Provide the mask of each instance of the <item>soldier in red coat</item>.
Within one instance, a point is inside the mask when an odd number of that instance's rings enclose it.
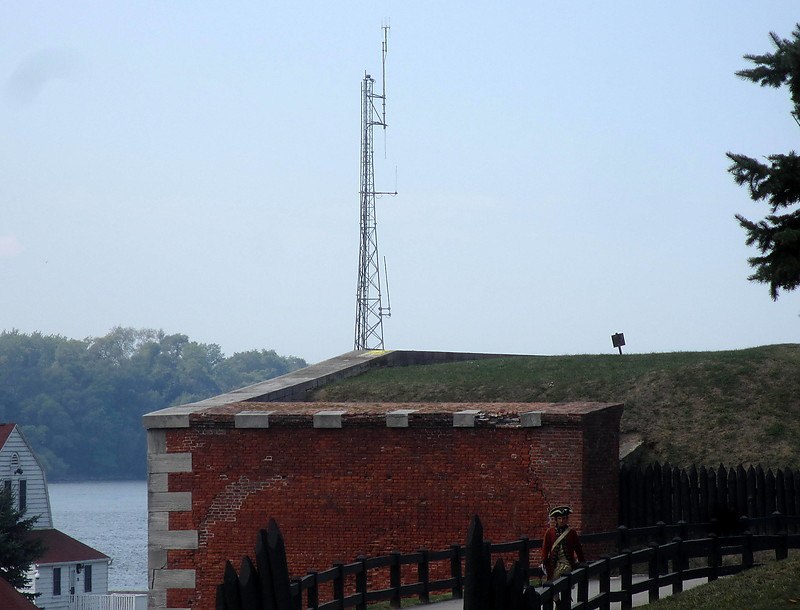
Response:
[[[567,506],[557,506],[549,512],[551,525],[546,532],[543,540],[541,557],[543,567],[546,573],[547,580],[554,580],[572,571],[577,564],[584,562],[584,556],[577,532],[569,527],[569,514],[573,511]]]

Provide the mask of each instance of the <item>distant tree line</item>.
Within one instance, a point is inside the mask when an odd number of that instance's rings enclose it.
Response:
[[[218,345],[193,342],[184,334],[167,335],[163,331],[117,327],[102,337],[77,340],[56,335],[26,334],[13,330],[0,334],[0,421],[18,424],[45,467],[49,480],[120,479],[144,478],[146,473],[146,442],[141,417],[146,413],[174,405],[188,403],[277,376],[307,365],[302,358],[278,356],[273,350],[253,350],[226,357]]]

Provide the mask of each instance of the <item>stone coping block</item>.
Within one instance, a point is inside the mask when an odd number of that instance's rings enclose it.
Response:
[[[481,412],[479,410],[471,409],[469,410],[464,410],[453,413],[453,427],[475,427],[476,416]]]
[[[342,417],[347,411],[342,410],[340,411],[320,411],[313,415],[313,428],[332,429],[342,428]]]
[[[244,411],[234,415],[235,428],[254,429],[269,428],[269,417],[274,411]]]
[[[405,428],[409,426],[409,415],[418,411],[415,409],[397,409],[399,410],[392,411],[386,414],[386,426],[396,428]]]
[[[531,411],[529,412],[520,414],[520,422],[522,427],[538,427],[542,426],[542,411]]]

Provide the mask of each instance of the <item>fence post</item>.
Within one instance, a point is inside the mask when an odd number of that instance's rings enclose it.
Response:
[[[525,589],[528,583],[523,573],[523,569],[521,565],[517,560],[512,565],[509,576],[508,589],[510,596],[511,604],[512,608],[521,604],[524,599],[524,595]]]
[[[771,515],[772,516],[773,534],[780,534],[785,529],[784,525],[784,521],[782,513],[778,511],[774,511]]]
[[[708,579],[709,581],[717,580],[718,576],[718,570],[720,562],[720,542],[718,536],[713,533],[709,535],[710,541],[710,547],[707,564],[710,569],[710,573]]]
[[[547,581],[542,583],[542,588],[544,588],[544,592],[540,599],[541,606],[543,610],[553,610],[554,600],[553,585],[552,581]]]
[[[340,602],[339,608],[343,608],[343,603],[345,595],[344,588],[344,564],[340,562],[336,562],[332,565],[336,570],[336,574],[333,580],[333,599]]]
[[[290,585],[292,608],[292,610],[303,610],[302,600],[301,581],[300,579],[292,579]],[[261,606],[257,606],[258,609]],[[263,608],[260,610],[264,610]]]
[[[458,544],[452,544],[451,549],[452,555],[450,560],[451,564],[451,576],[454,581],[452,588],[452,595],[454,599],[463,599],[463,581],[461,557],[461,546]]]
[[[541,599],[538,593],[534,587],[528,586],[525,590],[523,598],[523,607],[527,610],[542,610],[542,604]]]
[[[680,537],[675,537],[672,541],[676,544],[675,555],[673,559],[673,570],[676,574],[676,578],[673,582],[673,587],[672,589],[673,595],[683,591],[684,554],[683,541]]]
[[[367,577],[366,558],[364,555],[358,555],[357,560],[360,564],[360,570],[356,575],[356,592],[361,596],[359,600],[356,604],[356,610],[366,610]]]
[[[610,601],[608,595],[610,592],[610,576],[611,578],[610,558],[607,554],[600,558],[604,562],[603,569],[599,576],[599,581],[598,585],[600,594],[605,594],[604,601],[599,607],[600,610],[610,610]]]
[[[567,588],[560,594],[556,606],[557,610],[570,610],[571,606],[571,599],[573,579],[572,572],[566,574],[562,577],[565,582],[561,585]]]
[[[390,566],[390,584],[391,590],[390,607],[395,608],[401,608],[401,553],[397,551],[391,552],[392,562]]]
[[[578,579],[577,586],[577,598],[579,602],[586,603],[589,597],[589,582],[586,568],[586,564],[581,564],[580,568],[577,572],[580,578]]]
[[[621,589],[623,593],[623,598],[621,602],[621,610],[631,610],[632,606],[632,594],[631,590],[632,584],[632,552],[628,550],[623,554],[626,556],[620,571],[621,583]]]
[[[620,554],[628,548],[628,528],[624,525],[620,525],[617,529],[618,534],[617,549]]]
[[[678,528],[678,534],[681,539],[685,540],[689,537],[688,534],[688,525],[686,521],[681,520],[677,522]]]
[[[423,586],[422,590],[419,594],[419,598],[421,603],[425,604],[429,603],[429,587],[430,583],[429,574],[429,561],[428,556],[429,554],[427,549],[422,548],[419,552],[420,552],[422,556],[420,561],[417,566],[418,576],[419,581],[421,582]]]
[[[752,567],[754,562],[753,551],[752,533],[749,529],[745,529],[742,534],[743,536],[742,561],[742,565],[744,569],[748,569]]]
[[[652,603],[659,600],[659,580],[660,548],[658,542],[652,542],[650,546],[652,553],[648,563],[649,573],[648,575],[650,582],[648,589],[648,603]]]
[[[656,537],[659,544],[666,544],[666,525],[663,521],[659,521],[656,523],[657,529],[657,533]]]
[[[775,554],[776,560],[782,560],[788,558],[788,534],[785,520],[780,512],[776,511],[773,514],[775,533],[778,538],[775,550]]]
[[[307,591],[307,607],[313,610],[317,610],[319,603],[318,590],[317,571],[311,571],[307,573],[312,575],[312,581],[310,586]]]
[[[530,577],[530,569],[529,540],[527,536],[520,539],[521,545],[518,558],[518,563],[521,568],[524,581],[527,583]]]
[[[666,524],[662,521],[660,521],[656,524],[658,528],[657,539],[659,545],[663,545],[667,544]],[[668,571],[668,561],[666,556],[662,554],[659,567],[659,574],[666,574]]]

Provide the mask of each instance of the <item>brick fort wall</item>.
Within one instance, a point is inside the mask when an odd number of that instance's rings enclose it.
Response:
[[[292,576],[329,568],[335,561],[350,561],[360,554],[375,556],[395,550],[440,549],[463,542],[471,515],[481,515],[487,538],[498,542],[526,536],[542,537],[549,507],[564,502],[575,510],[572,523],[580,532],[605,531],[617,526],[619,425],[622,405],[587,403],[549,404],[383,404],[377,405],[243,402],[214,407],[190,414],[177,426],[149,430],[151,608],[214,608],[215,586],[220,583],[226,559],[237,567],[243,555],[253,555],[257,531],[275,517],[285,537]]]

